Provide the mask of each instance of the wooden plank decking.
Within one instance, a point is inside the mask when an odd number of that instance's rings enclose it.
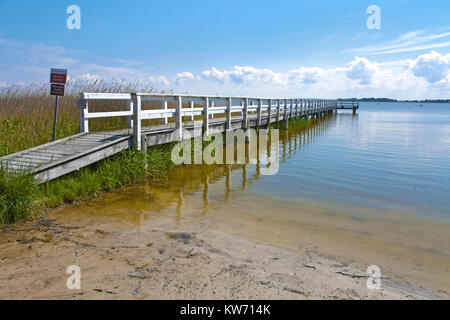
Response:
[[[130,134],[120,134],[112,132],[99,132],[95,133],[82,133],[63,139],[20,152],[1,158],[1,165],[11,171],[25,171],[34,174],[39,180],[44,181],[52,180],[65,174],[79,169],[130,147]]]

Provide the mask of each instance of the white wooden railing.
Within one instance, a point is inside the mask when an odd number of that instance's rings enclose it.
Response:
[[[119,93],[82,93],[78,105],[80,112],[80,126],[81,132],[89,133],[89,119],[113,117],[128,117],[128,128],[133,130],[133,142],[137,149],[141,150],[142,120],[155,119],[162,119],[164,124],[168,124],[168,118],[174,118],[175,128],[179,139],[183,140],[183,117],[187,117],[192,121],[195,116],[203,116],[203,128],[207,134],[209,130],[210,120],[217,114],[225,114],[226,130],[231,129],[232,113],[240,113],[244,129],[248,127],[249,115],[257,115],[257,126],[261,125],[262,114],[267,115],[268,124],[274,122],[272,118],[276,116],[276,122],[280,121],[281,114],[285,120],[293,117],[310,116],[336,109],[337,104],[336,100],[289,98],[290,99],[245,97],[232,97],[164,94],[142,93],[123,94]],[[127,111],[101,112],[89,112],[89,101],[123,101],[127,106]],[[142,110],[142,101],[159,101],[162,109],[150,110]],[[168,108],[168,102],[175,102],[175,108]],[[183,108],[183,103],[188,103],[189,108]],[[196,105],[203,105],[199,109]]]

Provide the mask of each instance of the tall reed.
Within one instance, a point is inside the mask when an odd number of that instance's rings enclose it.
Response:
[[[27,86],[13,86],[0,88],[0,157],[49,142],[52,137],[55,97],[49,95],[49,85],[34,83]],[[88,84],[82,82],[69,80],[66,89],[66,95],[60,99],[58,118],[57,139],[73,135],[79,132],[79,111],[77,107],[77,101],[81,92],[107,92],[111,93],[154,92],[154,87],[138,81],[128,82],[124,80],[111,82],[97,81]],[[125,118],[107,118],[90,121],[90,130],[95,131],[111,130],[125,128],[127,123]],[[95,112],[121,110],[125,110],[126,104],[122,102],[105,102],[99,101],[90,105],[90,110]]]

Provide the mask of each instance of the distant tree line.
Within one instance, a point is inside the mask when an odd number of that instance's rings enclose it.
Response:
[[[376,98],[373,97],[369,98],[341,98],[337,100],[346,100],[344,101],[353,100],[363,102],[407,102],[426,103],[450,103],[450,99],[436,99],[416,100],[401,100],[386,98]]]

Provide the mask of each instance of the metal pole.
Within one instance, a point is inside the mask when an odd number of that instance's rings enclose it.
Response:
[[[56,139],[56,128],[57,124],[58,110],[59,96],[56,96],[55,108],[54,115],[53,132],[53,141],[57,140]]]

